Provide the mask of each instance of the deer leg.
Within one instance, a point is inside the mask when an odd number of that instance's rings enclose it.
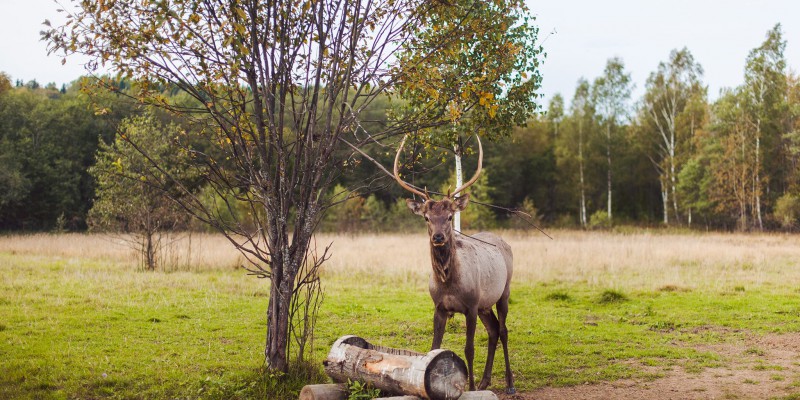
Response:
[[[470,391],[474,391],[475,387],[473,371],[474,349],[474,340],[477,318],[477,314],[476,310],[471,310],[466,313],[466,335],[465,356],[467,360]]]
[[[508,312],[508,307],[509,291],[507,290],[496,305],[498,314],[499,324],[499,335],[503,346],[505,363],[506,393],[508,394],[512,394],[516,393],[513,375],[510,367],[508,345],[508,334],[506,324],[506,319]]]
[[[489,308],[488,312],[480,313],[479,316],[488,333],[488,350],[484,373],[482,378],[478,386],[478,390],[483,390],[487,388],[491,382],[491,376],[493,367],[493,363],[499,336],[499,322],[493,311]]]
[[[433,341],[432,345],[431,350],[435,350],[440,348],[445,330],[448,317],[448,313],[444,310],[437,307],[434,314],[434,330]]]

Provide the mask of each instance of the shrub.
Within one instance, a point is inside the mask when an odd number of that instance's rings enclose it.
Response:
[[[606,211],[597,211],[590,216],[589,225],[590,229],[608,229],[612,227],[611,221]]]
[[[620,292],[615,290],[605,290],[601,295],[598,301],[599,303],[604,304],[623,302],[628,300],[627,296]]]
[[[800,196],[787,193],[782,196],[777,200],[773,214],[784,229],[792,230],[796,227],[800,218]]]

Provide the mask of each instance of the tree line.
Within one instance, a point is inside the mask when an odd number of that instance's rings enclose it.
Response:
[[[749,51],[741,86],[723,89],[716,100],[709,102],[702,67],[687,48],[673,50],[646,79],[642,99],[631,99],[633,84],[621,58],[610,58],[603,73],[592,80],[580,78],[570,99],[556,93],[541,113],[506,138],[486,143],[486,171],[471,191],[479,204],[469,209],[463,220],[467,230],[500,227],[531,228],[530,224],[515,217],[511,210],[522,210],[546,226],[596,228],[624,224],[734,230],[795,230],[800,216],[800,120],[800,79],[788,68],[783,54],[786,44],[780,25],[774,26],[760,46]],[[146,139],[149,131],[179,130],[180,118],[157,112],[145,119],[134,118],[148,113],[123,93],[129,92],[133,83],[124,79],[112,80],[119,93],[91,94],[82,91],[81,79],[68,87],[17,81],[4,74],[0,78],[0,187],[0,230],[84,230],[92,226],[130,230],[133,216],[162,215],[152,230],[202,228],[178,217],[162,217],[179,211],[152,208],[165,202],[149,200],[150,207],[129,209],[124,219],[108,200],[137,191],[111,179],[123,147],[115,144],[116,132],[132,132],[158,148],[156,136]],[[415,230],[418,222],[406,211],[402,198],[406,195],[369,161],[357,154],[344,163],[330,196],[342,204],[330,209],[320,225],[327,231],[376,231]],[[456,182],[446,148],[431,146],[418,149],[423,153],[409,179],[418,186],[445,193]],[[369,104],[366,129],[385,122],[392,111],[384,96]],[[393,147],[375,146],[369,152],[379,163],[390,167],[394,156]],[[181,163],[176,151],[163,142],[165,161]],[[246,219],[247,207],[229,208],[225,212],[243,214],[236,217]],[[206,187],[203,198],[212,203],[218,194]],[[166,97],[181,96],[176,89],[161,89]],[[467,156],[464,163],[467,172],[476,162]]]
[[[610,58],[602,74],[592,80],[580,78],[570,99],[555,94],[542,112],[524,127],[515,128],[510,138],[487,144],[487,178],[476,185],[481,202],[501,207],[483,207],[479,216],[467,217],[466,226],[475,229],[490,227],[532,228],[508,210],[522,210],[547,226],[601,228],[622,224],[728,230],[797,230],[800,217],[800,129],[800,81],[787,65],[784,56],[786,42],[779,24],[768,31],[764,43],[748,52],[742,85],[723,89],[715,101],[709,101],[702,68],[687,48],[673,50],[647,78],[641,99],[631,99],[634,85],[622,59]],[[340,228],[360,223],[361,228],[380,230],[383,226],[404,227],[401,206],[394,203],[401,193],[391,187],[357,198],[328,217]],[[453,185],[452,166],[437,159],[422,168],[418,185],[444,190]],[[367,177],[354,174],[351,180]],[[382,162],[390,163],[388,155]]]

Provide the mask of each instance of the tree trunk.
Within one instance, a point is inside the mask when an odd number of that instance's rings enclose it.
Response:
[[[586,228],[588,225],[586,209],[585,190],[584,176],[583,153],[583,137],[582,122],[579,122],[579,133],[578,152],[579,170],[580,192],[580,219],[582,227]]]
[[[606,130],[607,136],[607,209],[608,221],[611,222],[612,220],[612,173],[611,150],[611,140],[610,123],[609,123]]]
[[[288,334],[289,324],[290,305],[293,283],[293,276],[291,283],[287,282],[289,265],[284,265],[279,266],[272,264],[272,276],[267,317],[267,339],[265,353],[266,361],[270,370],[288,372],[288,359],[287,350],[289,342]]]
[[[455,149],[455,161],[456,183],[456,188],[460,187],[463,183],[463,178],[461,156],[461,146],[456,144]],[[461,231],[461,225],[460,212],[456,211],[454,214],[453,223],[454,229],[459,232]],[[460,194],[456,194],[455,198],[456,197],[460,197]]]
[[[153,242],[153,237],[155,233],[151,231],[145,231],[145,239],[146,243],[145,252],[146,268],[151,271],[154,271],[156,268],[156,263],[155,246]]]
[[[691,228],[692,224],[692,209],[690,206],[688,209],[688,219],[687,217],[688,223],[688,227]]]
[[[760,127],[761,123],[760,118],[757,121],[756,136],[755,159],[755,185],[754,189],[755,201],[755,206],[754,206],[756,214],[759,230],[763,230],[763,223],[761,209],[761,203],[760,199],[761,195],[760,168],[760,140],[761,132]]]
[[[670,150],[670,180],[672,199],[672,204],[676,223],[680,224],[679,208],[678,208],[676,176],[675,159],[675,150],[674,135],[673,138],[672,148]]]
[[[661,191],[662,202],[663,208],[663,224],[667,227],[669,224],[669,220],[668,216],[669,210],[668,200],[669,196],[669,191],[663,178],[660,179]]]

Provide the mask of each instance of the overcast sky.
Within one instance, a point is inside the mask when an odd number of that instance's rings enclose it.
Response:
[[[800,68],[800,0],[663,0],[659,1],[637,0],[549,0],[527,0],[534,15],[547,56],[542,67],[544,104],[558,91],[569,101],[579,78],[584,77],[590,81],[601,74],[607,60],[615,55],[622,58],[637,87],[634,96],[639,97],[642,93],[647,76],[656,69],[659,62],[666,60],[672,49],[687,47],[705,70],[704,80],[709,87],[709,94],[712,99],[716,98],[720,88],[737,86],[742,82],[745,59],[749,51],[763,42],[767,31],[777,23],[781,23],[787,44],[785,55],[789,66],[796,71]],[[47,56],[45,43],[39,41],[39,32],[45,19],[55,22],[62,21],[57,12],[58,5],[51,0],[0,0],[0,70],[10,74],[13,80],[20,79],[26,81],[35,79],[41,83],[68,83],[85,73],[79,59],[69,59],[64,66],[57,57]]]

